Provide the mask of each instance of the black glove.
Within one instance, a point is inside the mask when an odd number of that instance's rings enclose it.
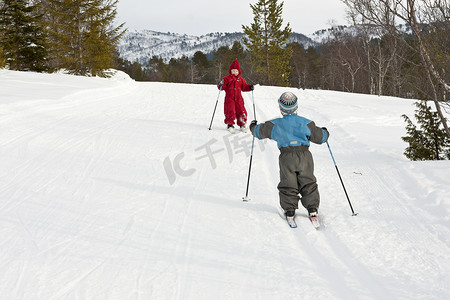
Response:
[[[253,92],[254,88],[254,85],[250,85],[249,89],[250,87],[250,91],[251,89]]]
[[[250,125],[249,127],[251,131],[252,129],[252,128],[256,126],[257,124],[257,120],[253,120]]]
[[[327,140],[329,138],[330,134],[326,127],[322,127],[322,129],[326,132],[327,136]]]

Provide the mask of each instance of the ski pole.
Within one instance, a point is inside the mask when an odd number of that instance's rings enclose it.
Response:
[[[248,201],[252,199],[248,197],[249,183],[250,179],[251,169],[253,153],[254,143],[255,138],[253,135],[252,146],[250,160],[249,167],[247,183],[246,192],[245,197],[242,198],[243,201]]]
[[[247,184],[245,197],[242,198],[243,201],[247,201],[251,200],[248,196],[249,185],[251,170],[252,161],[253,155],[254,143],[255,137],[253,136],[251,151],[249,167]],[[256,114],[254,98],[253,91],[252,89],[252,98],[254,114],[254,120],[256,120]]]
[[[222,86],[220,86],[219,94],[218,95],[215,106],[212,117],[210,125],[208,129],[211,130],[211,125],[212,127],[213,120],[216,110],[219,98],[222,88]]]
[[[352,212],[352,216],[355,216],[359,213],[355,213],[354,211],[348,195],[346,190],[337,165],[333,155],[330,147],[328,141],[326,142],[330,153],[336,169],[341,183],[342,185],[346,196],[350,207]]]
[[[254,120],[256,120],[256,112],[254,98],[253,89],[252,92],[252,98],[253,106],[254,116]]]

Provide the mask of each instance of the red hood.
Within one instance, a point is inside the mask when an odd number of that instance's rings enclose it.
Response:
[[[237,69],[239,72],[239,76],[241,73],[241,71],[239,63],[237,59],[235,59],[231,64],[229,68],[229,74],[231,74],[231,70],[233,69]]]

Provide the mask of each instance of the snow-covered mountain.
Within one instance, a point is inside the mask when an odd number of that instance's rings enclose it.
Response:
[[[245,34],[241,32],[227,33],[216,32],[200,36],[194,36],[169,32],[165,33],[149,30],[135,30],[126,32],[119,43],[118,50],[122,58],[132,62],[137,61],[144,66],[148,64],[150,58],[154,56],[162,58],[166,63],[172,58],[179,58],[184,55],[188,57],[192,57],[196,51],[200,51],[208,55],[222,46],[231,47],[235,41],[239,41],[243,45],[242,39]],[[293,32],[287,43],[297,42],[307,48],[311,46],[316,47],[334,37],[341,34],[356,34],[357,31],[354,26],[334,26],[327,29],[319,30],[308,36],[303,34]],[[398,28],[406,33],[411,33],[410,27],[406,25],[398,25]],[[377,27],[373,27],[371,30],[371,36],[378,36]]]
[[[335,26],[325,29],[315,31],[314,33],[308,36],[316,45],[322,44],[341,35],[346,34],[354,36],[360,32],[365,31],[372,38],[379,38],[383,31],[378,26],[372,25],[359,25],[358,28],[353,25],[349,26],[343,25]],[[412,34],[412,28],[407,24],[398,24],[396,29],[405,34]]]
[[[119,52],[121,57],[132,62],[137,61],[144,66],[148,64],[149,59],[154,56],[161,57],[166,63],[172,58],[178,58],[184,55],[191,58],[197,50],[207,54],[212,52],[223,46],[231,47],[235,41],[240,41],[243,46],[242,38],[245,34],[240,32],[230,33],[211,33],[200,36],[194,36],[183,34],[158,32],[150,30],[142,30],[140,31],[130,31],[125,33],[118,47]],[[297,33],[293,33],[287,42],[297,42],[301,44],[305,47],[313,46],[317,45],[314,41],[302,34]]]
[[[402,115],[414,116],[413,100],[329,91],[257,86],[253,93],[243,93],[249,115],[253,118],[253,98],[259,122],[280,116],[276,99],[287,89],[300,98],[299,112],[330,131],[329,143],[357,216],[352,215],[327,145],[311,145],[321,198],[320,213],[322,228],[318,231],[312,227],[302,207],[297,212],[298,229],[290,229],[278,212],[278,149],[273,141],[255,141],[248,195],[252,201],[244,202],[240,199],[245,195],[252,138],[250,133],[229,134],[223,122],[223,92],[220,96],[212,128],[208,130],[218,91],[215,85],[136,82],[120,72],[111,79],[0,70],[0,299],[102,299],[203,300],[254,299],[263,300],[308,299],[321,300],[450,299],[450,161],[410,161],[402,154],[406,146],[400,137],[406,133]]]

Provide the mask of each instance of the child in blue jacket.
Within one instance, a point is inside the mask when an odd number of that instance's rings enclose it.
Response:
[[[320,202],[320,198],[316,179],[314,175],[314,164],[312,155],[309,150],[310,142],[321,144],[327,141],[329,134],[326,128],[317,127],[313,121],[297,115],[298,105],[297,97],[292,92],[284,92],[278,100],[279,107],[283,117],[268,121],[258,125],[256,120],[252,121],[250,128],[251,132],[256,138],[261,139],[268,138],[276,141],[281,153],[279,157],[280,179],[278,186],[281,207],[284,209],[287,218],[293,218],[295,215],[295,210],[298,209],[299,193],[301,196],[301,203],[308,211],[310,217],[317,216]]]

